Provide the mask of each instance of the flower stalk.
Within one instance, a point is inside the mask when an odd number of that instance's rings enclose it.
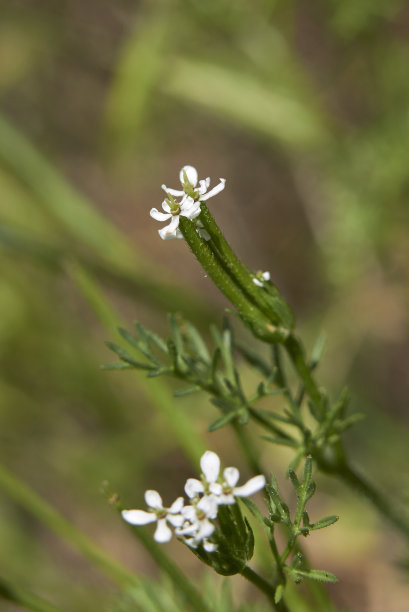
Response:
[[[294,325],[294,316],[288,304],[283,300],[276,287],[270,282],[268,286],[270,291],[261,291],[258,285],[253,281],[258,280],[240,260],[227,241],[214,219],[205,203],[201,203],[201,209],[200,218],[205,228],[211,237],[210,246],[219,253],[224,264],[232,277],[250,299],[265,315],[273,325],[280,325],[290,330]]]

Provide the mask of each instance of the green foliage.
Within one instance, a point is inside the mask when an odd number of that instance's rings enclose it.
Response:
[[[248,562],[252,558],[254,550],[254,538],[252,530],[249,523],[243,516],[237,503],[230,506],[220,506],[218,513],[218,527],[215,534],[212,538],[217,545],[217,550],[208,554],[201,545],[197,549],[193,549],[193,553],[202,561],[213,568],[217,573],[226,576],[242,573]]]

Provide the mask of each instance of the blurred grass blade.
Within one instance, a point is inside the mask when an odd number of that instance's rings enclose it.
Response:
[[[158,280],[153,279],[147,270],[138,272],[134,269],[125,270],[96,261],[94,257],[76,253],[73,246],[69,252],[65,249],[35,239],[27,233],[0,222],[0,247],[16,255],[22,256],[34,263],[42,265],[57,274],[64,270],[67,264],[67,260],[74,259],[87,269],[100,280],[113,286],[124,294],[133,296],[153,307],[171,309],[175,311],[181,310],[188,316],[201,321],[210,321],[211,309],[201,300],[197,299],[191,290],[186,290],[176,283],[172,283],[168,273],[166,283],[161,281],[157,275]]]
[[[121,586],[134,585],[139,584],[139,578],[124,566],[110,556],[90,540],[87,536],[32,490],[4,467],[0,464],[0,488],[30,513],[65,540],[74,548],[81,552],[84,556],[103,571],[115,582]]]
[[[136,25],[126,40],[115,69],[115,75],[108,96],[104,130],[110,154],[124,152],[133,144],[149,110],[156,85],[161,75],[163,64],[166,60],[169,49],[165,49],[165,39],[168,47],[171,39],[165,35],[170,31],[168,11],[161,7],[160,11],[156,10],[144,19],[139,17]]]
[[[43,208],[51,215],[60,222],[64,229],[81,241],[94,249],[104,260],[124,268],[136,267],[137,258],[135,252],[124,235],[100,215],[86,198],[78,193],[63,177],[10,122],[0,115],[0,162],[20,180],[30,191],[35,197],[35,203]]]
[[[186,456],[196,468],[199,463],[199,459],[206,449],[201,438],[191,426],[188,419],[179,405],[172,397],[172,390],[161,380],[157,379],[153,382],[142,377],[136,377],[137,384],[144,394],[166,420],[172,433]],[[123,323],[90,275],[78,265],[71,264],[69,270],[71,277],[101,322],[111,335],[117,339],[123,341],[122,335],[118,329],[126,327]]]
[[[240,126],[249,128],[257,133],[295,148],[303,148],[325,143],[327,135],[319,110],[305,104],[291,91],[264,86],[261,82],[243,72],[235,72],[231,69],[203,62],[180,58],[175,60],[168,72],[167,78],[163,80],[162,89],[165,93],[198,107],[203,107],[216,115],[232,121]]]
[[[20,606],[33,612],[61,612],[61,610],[48,602],[19,586],[12,585],[11,583],[4,581],[0,576],[0,598],[10,601]]]

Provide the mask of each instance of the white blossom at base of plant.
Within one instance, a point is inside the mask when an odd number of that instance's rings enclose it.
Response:
[[[199,460],[202,471],[202,480],[191,478],[186,481],[185,491],[191,501],[190,505],[184,506],[184,501],[182,497],[177,498],[169,508],[164,507],[160,494],[154,490],[146,490],[145,495],[145,500],[149,510],[122,510],[122,516],[127,522],[134,525],[142,525],[157,522],[154,538],[157,542],[167,542],[172,538],[172,531],[170,526],[174,528],[175,535],[192,548],[197,548],[200,544],[208,552],[214,552],[218,546],[208,540],[216,530],[213,522],[217,517],[219,505],[232,504],[236,502],[236,497],[247,497],[262,489],[266,482],[264,475],[258,475],[250,479],[241,486],[236,486],[239,479],[239,470],[234,467],[226,467],[220,477],[220,460],[217,454],[211,451],[206,451]]]
[[[172,532],[167,523],[169,522],[174,528],[180,527],[183,523],[183,518],[181,514],[184,502],[183,497],[177,498],[168,509],[164,507],[160,494],[154,490],[147,490],[145,493],[145,500],[147,505],[151,510],[147,512],[142,510],[123,510],[121,514],[125,521],[133,525],[144,525],[157,521],[157,526],[154,535],[154,540],[160,543],[168,542],[172,536]]]

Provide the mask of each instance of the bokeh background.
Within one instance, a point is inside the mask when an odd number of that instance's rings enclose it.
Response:
[[[162,202],[161,183],[176,187],[180,166],[194,164],[202,177],[227,178],[227,189],[211,202],[212,212],[242,259],[254,270],[268,270],[297,314],[299,328],[309,347],[322,331],[328,338],[319,377],[334,397],[346,383],[352,391],[353,408],[367,416],[346,438],[354,466],[404,505],[408,503],[409,287],[409,6],[403,0],[166,0],[0,0],[0,457],[3,464],[113,556],[142,575],[155,577],[155,566],[99,493],[106,479],[129,506],[142,505],[144,488],[159,488],[169,500],[180,494],[183,479],[193,473],[172,428],[172,409],[181,411],[193,429],[229,464],[241,464],[237,448],[227,431],[203,435],[216,413],[205,397],[172,400],[173,383],[163,380],[147,383],[139,373],[102,371],[99,366],[113,359],[103,342],[112,338],[110,318],[92,292],[98,289],[129,329],[135,319],[167,335],[166,312],[183,312],[206,336],[210,319],[221,322],[226,302],[205,276],[182,241],[162,242],[148,211]],[[365,503],[340,484],[317,475],[320,492],[314,502],[318,514],[340,514],[341,522],[306,542],[314,564],[337,574],[341,582],[330,589],[338,610],[403,612],[408,609],[407,554],[400,539]],[[137,598],[129,604],[103,574],[0,487],[0,574],[71,611],[152,609]],[[288,454],[268,446],[262,460],[277,473],[284,492],[288,487],[284,475]],[[167,548],[185,570],[200,581],[203,568],[177,542]],[[237,602],[256,597],[241,580],[233,582]],[[17,607],[1,601],[0,609],[12,612]]]

